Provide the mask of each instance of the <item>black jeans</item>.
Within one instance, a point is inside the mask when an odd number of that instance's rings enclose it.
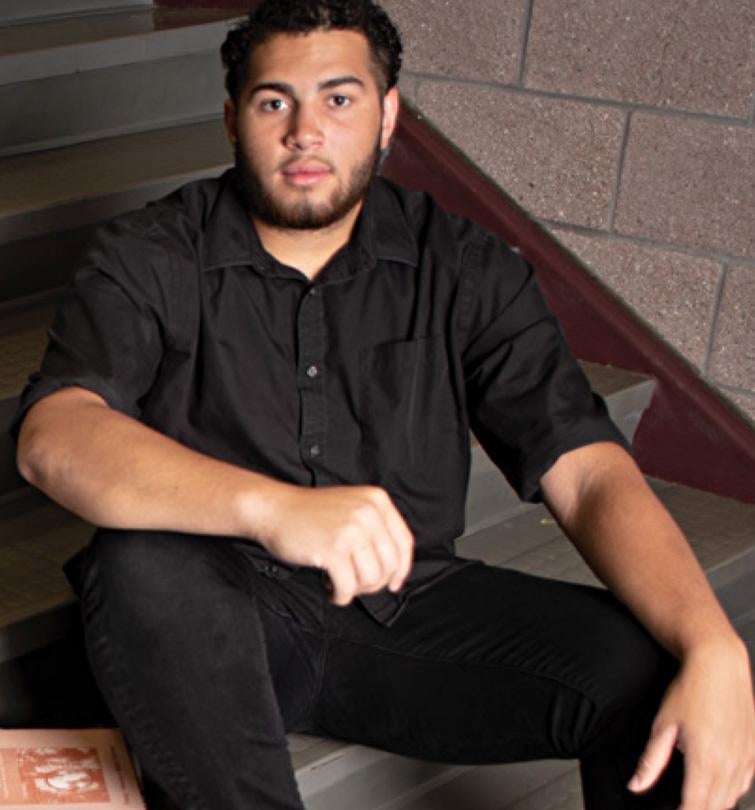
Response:
[[[637,799],[624,788],[646,741],[655,710],[677,666],[612,596],[602,590],[533,577],[480,563],[461,570],[413,597],[391,628],[379,625],[357,602],[346,608],[330,605],[322,572],[305,567],[286,580],[272,579],[254,569],[243,541],[157,532],[99,531],[83,555],[77,577],[67,569],[79,594],[90,663],[107,703],[147,772],[181,810],[301,810],[302,805],[287,750],[285,733],[294,731],[347,740],[419,758],[456,764],[495,763],[551,758],[579,758],[587,810],[673,810],[680,804],[681,764],[678,754],[657,788]]]

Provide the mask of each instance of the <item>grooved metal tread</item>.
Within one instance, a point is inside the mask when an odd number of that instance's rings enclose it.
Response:
[[[201,50],[218,50],[232,20],[239,17],[238,12],[219,9],[158,9],[149,7],[95,15],[86,15],[0,27],[0,84],[8,84],[139,61],[170,57]]]
[[[189,180],[218,174],[232,162],[231,149],[226,139],[222,120],[217,120],[129,135],[17,157],[0,159],[0,243],[10,242],[99,222],[156,199]]]

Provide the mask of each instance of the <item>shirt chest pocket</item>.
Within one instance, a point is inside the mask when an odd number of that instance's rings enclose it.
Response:
[[[460,429],[455,397],[449,374],[448,361],[443,336],[435,336],[415,340],[386,343],[361,349],[359,357],[360,380],[359,391],[364,450],[367,463],[379,473],[392,469],[408,469],[427,464],[442,463],[444,440],[459,434]]]

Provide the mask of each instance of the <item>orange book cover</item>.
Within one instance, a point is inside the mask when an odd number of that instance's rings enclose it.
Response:
[[[31,810],[42,808],[64,807],[68,810],[146,810],[132,763],[123,738],[117,729],[0,729],[0,809],[5,810]]]

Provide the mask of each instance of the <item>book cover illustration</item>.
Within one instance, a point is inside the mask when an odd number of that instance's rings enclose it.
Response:
[[[5,810],[27,810],[62,807],[72,810],[146,810],[125,744],[119,732],[114,729],[73,729],[17,730],[0,730],[0,809]]]

